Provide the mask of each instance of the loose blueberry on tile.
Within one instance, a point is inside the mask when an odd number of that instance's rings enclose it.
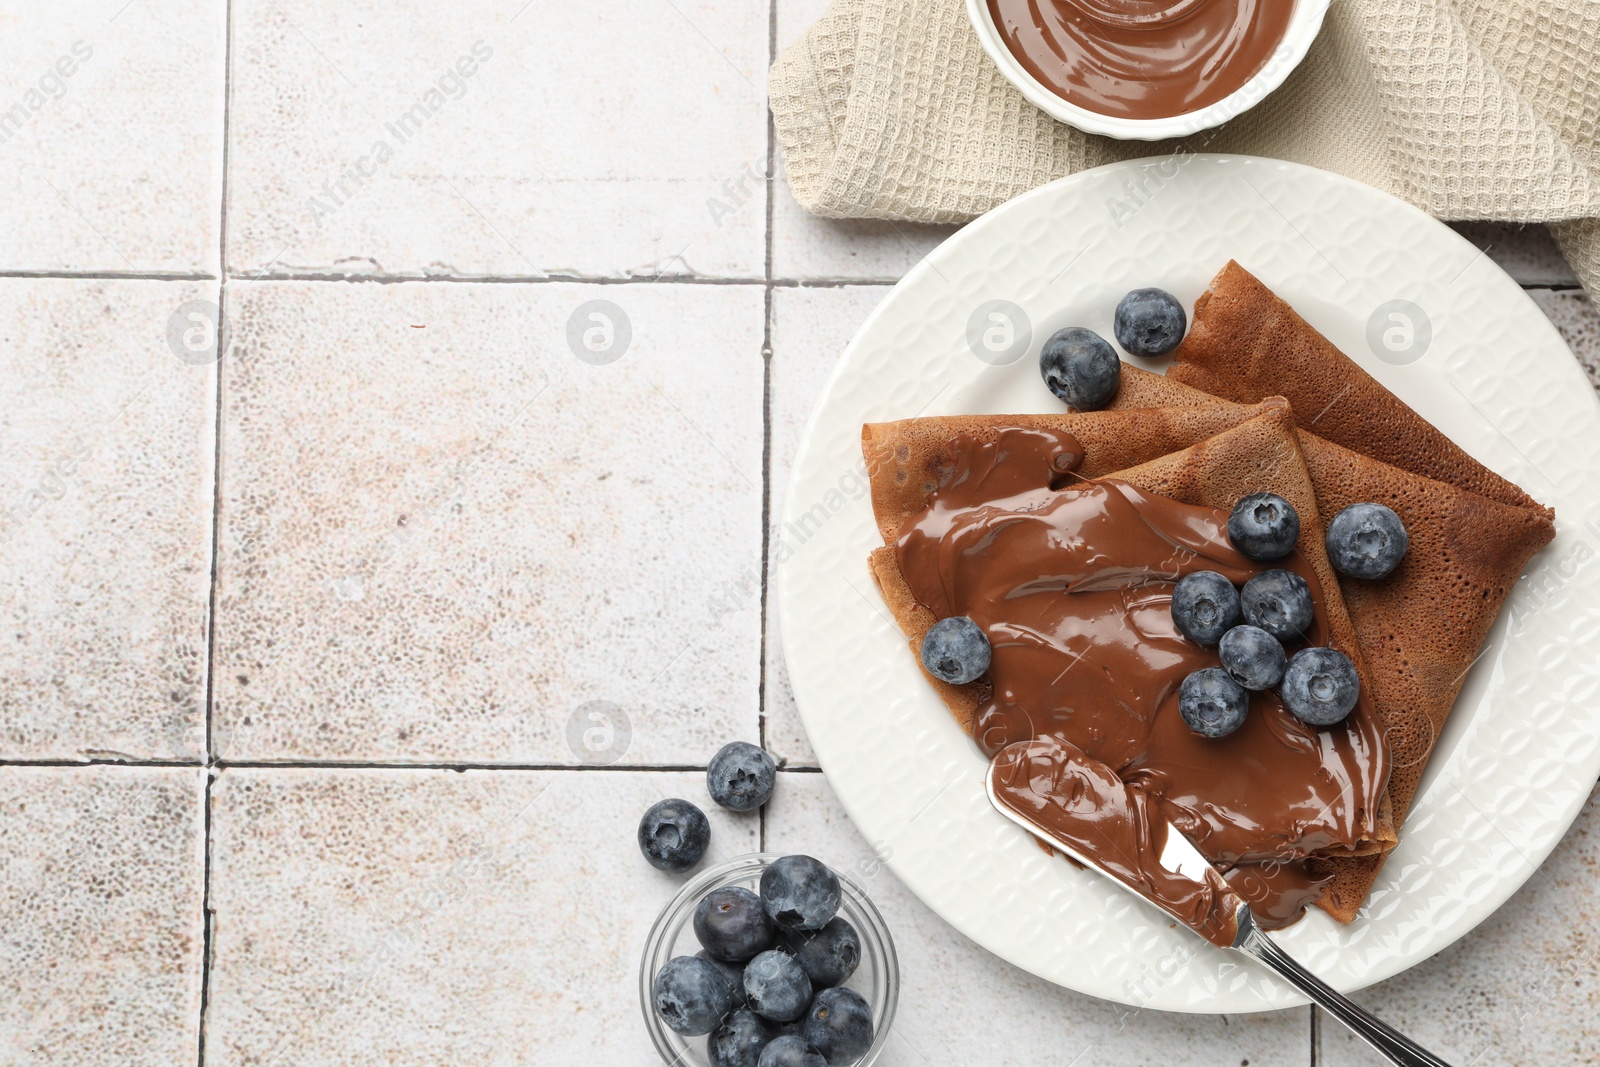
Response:
[[[713,890],[700,900],[693,917],[694,931],[701,944],[710,955],[731,962],[747,961],[772,945],[776,930],[758,895],[742,886],[729,886]]]
[[[1358,698],[1360,689],[1358,676],[1351,660],[1342,653],[1330,648],[1305,648],[1289,659],[1280,692],[1288,710],[1303,722],[1315,726],[1330,726],[1342,721],[1353,708]]]
[[[1254,493],[1240,499],[1230,513],[1227,529],[1230,542],[1240,553],[1253,560],[1268,561],[1284,558],[1294,550],[1300,534],[1300,520],[1294,506],[1282,497],[1269,493]]]
[[[1118,303],[1114,319],[1114,333],[1119,344],[1130,354],[1151,357],[1164,355],[1176,348],[1183,338],[1187,320],[1183,305],[1171,294],[1158,288],[1144,288],[1131,291]]]
[[[1341,510],[1329,524],[1326,537],[1327,550],[1332,564],[1341,574],[1362,579],[1377,579],[1389,575],[1398,565],[1408,549],[1409,539],[1403,522],[1392,509],[1378,503],[1356,503]]]
[[[736,1009],[708,1037],[708,1053],[711,1067],[759,1067],[762,1050],[779,1036],[775,1027],[753,1012],[745,1009]]]
[[[1174,624],[1186,638],[1204,647],[1214,647],[1227,631],[1238,624],[1240,617],[1240,596],[1232,583],[1220,573],[1209,571],[1198,571],[1187,575],[1178,582],[1174,590],[1171,607]]]
[[[799,1036],[789,1035],[779,1037],[765,1047],[758,1062],[758,1067],[828,1067],[828,1064],[820,1052]]]
[[[788,935],[787,941],[796,958],[811,980],[814,988],[822,989],[843,984],[860,964],[861,948],[859,937],[854,927],[842,917],[835,917],[816,932],[796,931]]]
[[[712,757],[707,770],[707,788],[713,800],[720,805],[731,810],[742,812],[757,809],[770,798],[776,779],[776,765],[771,756],[758,746],[736,740],[726,745]]]
[[[1120,386],[1121,363],[1111,345],[1093,331],[1080,327],[1068,327],[1053,334],[1045,343],[1040,354],[1040,371],[1046,385],[1054,395],[1075,409],[1086,411],[1101,409],[1114,399]]]
[[[956,616],[937,621],[923,637],[920,653],[922,664],[929,673],[942,680],[954,684],[963,684],[976,680],[989,668],[991,656],[990,643],[980,627],[971,619],[964,616]]]
[[[691,868],[702,859],[709,843],[710,825],[703,811],[688,801],[674,798],[661,801],[649,808],[640,821],[637,834],[639,847],[652,866],[671,873],[680,873]]]
[[[1248,711],[1249,700],[1247,692],[1221,668],[1205,668],[1189,674],[1179,686],[1179,713],[1192,731],[1210,738],[1226,737],[1243,725]]]
[[[1303,578],[1293,572],[1277,569],[1257,574],[1246,582],[1241,593],[1241,606],[1245,621],[1264,630],[1281,641],[1298,639],[1313,622],[1314,607],[1309,587]]]
[[[760,882],[760,896],[770,918],[784,931],[821,930],[836,915],[841,899],[841,888],[837,877],[826,865],[811,857],[803,855],[788,855],[775,860],[763,871]]]
[[[830,988],[818,993],[809,1006],[801,1036],[821,1053],[829,1065],[846,1065],[854,1062],[870,1048],[874,1034],[871,1007],[857,991],[846,988]]]
[[[745,997],[743,989],[743,963],[730,962],[719,959],[702,949],[695,953],[695,957],[706,960],[728,979],[735,989],[735,1003],[737,1007],[745,1006]]]
[[[745,993],[751,1008],[764,1017],[775,1022],[785,1022],[797,1019],[805,1012],[813,994],[810,980],[796,959],[783,951],[774,949],[757,954],[745,967],[744,976]]]
[[[708,961],[697,957],[681,956],[669,960],[655,976],[652,986],[652,998],[655,1009],[664,1022],[676,1032],[689,1036],[709,1034],[733,1008],[736,998],[736,991],[724,974]]]
[[[1247,624],[1233,627],[1220,639],[1219,652],[1222,666],[1234,680],[1247,690],[1260,691],[1275,687],[1282,680],[1287,660],[1285,651],[1279,640],[1261,628]]]

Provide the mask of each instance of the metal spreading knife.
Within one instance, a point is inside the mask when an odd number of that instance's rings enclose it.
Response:
[[[1047,844],[1166,912],[1214,943],[1240,952],[1263,964],[1357,1034],[1391,1062],[1402,1067],[1450,1067],[1446,1063],[1319,980],[1286,953],[1257,924],[1246,901],[1233,892],[1189,839],[1157,813],[1152,805],[1140,805],[1122,825],[1116,825],[1117,812],[1095,812],[1095,790],[1115,780],[1117,789],[1127,789],[1108,771],[1098,781],[1093,770],[1067,783],[1082,818],[1069,814],[1072,837],[1050,802],[1053,798],[1028,788],[1024,746],[1055,745],[1050,742],[1021,742],[998,753],[986,777],[987,796],[1001,814]],[[1085,849],[1086,834],[1100,836],[1096,850],[1108,859],[1099,859]]]

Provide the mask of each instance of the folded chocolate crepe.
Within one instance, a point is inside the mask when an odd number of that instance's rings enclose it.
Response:
[[[1251,408],[1222,403],[1198,407],[1032,416],[930,418],[865,426],[862,439],[871,479],[873,505],[886,546],[870,556],[873,576],[914,651],[937,618],[918,601],[901,571],[895,545],[903,524],[926,508],[929,498],[954,470],[953,441],[960,435],[971,445],[1011,428],[1039,427],[1067,431],[1081,445],[1083,460],[1076,473],[1089,478],[1107,477],[1190,504],[1227,510],[1244,493],[1263,490],[1278,492],[1295,504],[1302,517],[1301,551],[1324,591],[1320,614],[1326,621],[1329,643],[1351,655],[1368,693],[1373,685],[1362,663],[1359,643],[1322,544],[1323,528],[1287,403],[1277,399]],[[1393,845],[1395,834],[1391,807],[1381,789],[1386,770],[1365,796],[1358,787],[1344,802],[1359,810],[1365,833],[1322,854],[1373,855]],[[928,677],[962,727],[973,733],[974,718],[990,695],[983,684],[951,685]],[[1320,903],[1340,920],[1349,921],[1361,901],[1343,884],[1348,875],[1329,869],[1332,882]],[[1379,718],[1375,707],[1365,699],[1353,717]]]
[[[1434,748],[1468,673],[1508,595],[1530,559],[1554,537],[1553,513],[1455,447],[1433,454],[1449,461],[1433,464],[1448,480],[1433,479],[1331,442],[1302,428],[1298,434],[1322,516],[1328,520],[1350,504],[1371,500],[1393,508],[1406,525],[1411,543],[1406,558],[1393,574],[1379,581],[1339,578],[1372,677],[1374,700],[1386,727],[1393,756],[1389,793],[1395,818],[1403,823]],[[1122,388],[1113,406],[1131,411],[1150,405],[1191,407],[1225,419],[1214,396],[1176,381],[1178,367],[1165,377],[1125,365]],[[1339,874],[1331,894],[1347,895],[1339,905],[1353,915],[1377,878],[1383,855],[1324,861]],[[1371,422],[1374,440],[1426,437],[1422,428],[1437,433],[1423,418],[1383,390],[1382,418]],[[1306,353],[1320,353],[1337,367],[1350,362],[1296,315],[1293,321],[1279,317],[1279,330],[1314,335],[1283,347]],[[1220,306],[1203,298],[1197,303],[1196,324],[1219,350],[1229,343],[1208,310]],[[1234,264],[1220,275],[1235,291],[1260,285]],[[1468,489],[1474,485],[1511,487],[1494,499]],[[1232,414],[1239,417],[1253,409],[1241,404]]]
[[[1501,503],[1452,484],[1429,478],[1338,446],[1302,429],[1296,432],[1320,514],[1327,519],[1353,502],[1376,501],[1396,509],[1411,532],[1411,552],[1397,572],[1378,582],[1338,579],[1364,657],[1374,705],[1386,727],[1393,758],[1389,798],[1395,820],[1403,820],[1459,690],[1510,590],[1531,557],[1554,536],[1548,509]],[[864,427],[863,443],[872,475],[874,510],[887,544],[951,466],[950,443],[957,434],[993,433],[1004,425],[1041,425],[1070,429],[1084,445],[1083,475],[1094,477],[1185,447],[1260,414],[1263,407],[1229,403],[1165,377],[1127,365],[1114,411],[1055,415],[919,419]],[[1352,920],[1376,878],[1383,855],[1320,860],[1334,880],[1321,905],[1338,919]],[[933,681],[959,718],[970,717],[977,704],[971,695]],[[1494,484],[1458,458],[1449,473],[1468,484]],[[882,586],[893,551],[875,552],[872,567]],[[929,615],[916,630],[906,626],[908,613],[896,612],[913,643],[933,620]],[[1421,419],[1406,407],[1390,416],[1403,421]]]
[[[1174,354],[1177,364],[1167,373],[1169,378],[1220,398],[1251,404],[1267,396],[1283,396],[1292,403],[1302,428],[1336,444],[1405,470],[1477,493],[1496,501],[1552,514],[1519,487],[1480,464],[1332,344],[1267,287],[1237,263],[1230,260],[1196,303],[1189,332]]]
[[[1061,429],[1070,432],[1085,450],[1077,474],[1093,478],[1193,445],[1266,410],[1263,405],[1241,405],[1219,401],[1184,387],[1173,387],[1169,395],[1160,375],[1139,372],[1156,404],[1131,403],[1139,390],[1125,390],[1129,407],[1166,409],[1137,412],[1111,411],[1033,415],[932,417],[864,425],[861,443],[869,475],[875,516],[886,545],[893,542],[906,520],[924,509],[929,496],[954,468],[953,441],[959,434],[990,441],[1002,427]],[[1180,402],[1167,403],[1167,395],[1178,397]]]
[[[879,528],[888,544],[951,467],[951,440],[1029,424],[1070,429],[1084,445],[1083,475],[1095,478],[1178,451],[1262,415],[1261,399],[1285,394],[1320,432],[1294,431],[1319,514],[1324,521],[1353,502],[1374,501],[1393,507],[1407,524],[1412,547],[1401,567],[1380,582],[1336,579],[1365,660],[1365,679],[1389,740],[1393,762],[1386,799],[1395,821],[1403,819],[1458,692],[1510,590],[1531,557],[1553,538],[1552,511],[1477,462],[1365,373],[1239,265],[1230,263],[1197,304],[1193,325],[1170,375],[1156,375],[1127,364],[1113,410],[1095,413],[912,420],[863,428]],[[1322,858],[1315,862],[1334,880],[1320,906],[1343,921],[1352,920],[1375,880],[1385,853],[1370,850],[1367,855]],[[909,591],[894,587],[893,550],[874,552],[873,569],[891,602]],[[914,647],[933,618],[919,619],[913,603],[895,609]],[[959,719],[977,707],[969,694],[934,681]],[[1171,487],[1174,464],[1157,462],[1140,473]],[[1246,471],[1260,460],[1236,458]]]

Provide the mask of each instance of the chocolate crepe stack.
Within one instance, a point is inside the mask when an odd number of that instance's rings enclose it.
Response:
[[[1552,512],[1470,457],[1362,370],[1236,263],[1229,263],[1197,303],[1190,333],[1176,354],[1178,365],[1165,377],[1124,365],[1123,385],[1112,411],[1037,416],[982,416],[917,419],[863,427],[874,510],[886,547],[872,553],[871,572],[915,651],[935,618],[911,597],[892,548],[906,519],[919,513],[952,466],[951,445],[957,434],[981,439],[1005,427],[1034,425],[1069,431],[1083,446],[1082,476],[1114,476],[1181,501],[1227,508],[1245,493],[1267,489],[1291,499],[1303,516],[1302,550],[1322,574],[1328,613],[1354,630],[1357,671],[1386,732],[1393,763],[1379,831],[1364,848],[1315,860],[1332,882],[1318,905],[1341,922],[1353,921],[1394,841],[1455,698],[1512,586],[1532,555],[1553,538]],[[1410,551],[1395,573],[1377,582],[1334,577],[1320,542],[1326,522],[1349,503],[1382,502],[1399,513],[1410,535]],[[981,698],[974,686],[951,686],[928,678],[967,729]],[[1321,433],[1295,426],[1297,415]]]
[[[1375,500],[1399,513],[1411,538],[1408,554],[1396,571],[1383,580],[1339,579],[1366,657],[1395,762],[1388,790],[1396,819],[1403,822],[1443,726],[1509,592],[1531,557],[1554,537],[1553,511],[1472,458],[1339,350],[1243,267],[1230,261],[1196,303],[1192,325],[1167,379],[1204,392],[1190,397],[1185,407],[1218,396],[1241,403],[1282,395],[1307,422],[1299,437],[1323,516],[1330,518],[1351,503]],[[1349,895],[1344,907],[1352,917],[1377,877],[1384,856],[1328,860]]]

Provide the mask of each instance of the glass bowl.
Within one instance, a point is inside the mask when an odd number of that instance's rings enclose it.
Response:
[[[661,1020],[652,1005],[652,980],[661,967],[675,956],[696,954],[701,948],[692,928],[693,913],[701,898],[714,889],[736,885],[758,893],[761,874],[770,863],[789,853],[752,853],[712,866],[687,882],[660,914],[648,934],[640,969],[640,998],[646,1028],[664,1062],[680,1067],[709,1067],[706,1036],[685,1037],[672,1030]],[[879,911],[861,888],[835,868],[843,893],[838,914],[856,928],[861,944],[861,962],[845,986],[859,992],[872,1009],[875,1041],[853,1067],[869,1067],[878,1059],[886,1043],[896,1009],[899,987],[898,962],[891,935]]]

